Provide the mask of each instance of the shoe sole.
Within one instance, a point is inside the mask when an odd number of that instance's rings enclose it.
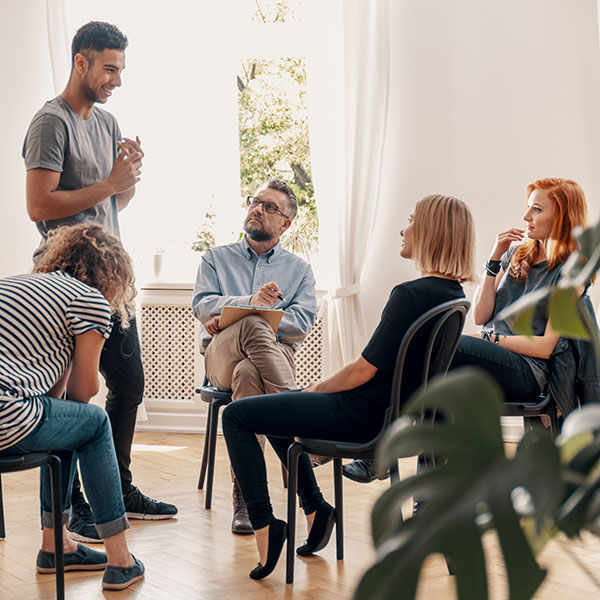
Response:
[[[72,531],[67,530],[69,537],[74,540],[79,542],[90,543],[102,544],[103,540],[99,538],[95,538],[87,537]]]
[[[173,518],[177,515],[176,514],[170,515],[157,515],[141,513],[126,512],[126,516],[131,519],[146,520],[165,520]]]
[[[248,530],[244,529],[244,530],[239,529],[235,529],[232,527],[231,529],[232,533],[239,535],[253,535],[254,533],[254,531],[252,530]]]
[[[104,570],[109,563],[98,563],[100,564],[86,565],[64,565],[64,571],[83,571],[100,570]],[[56,573],[56,567],[48,568],[40,567],[36,565],[36,571],[41,574],[51,574]]]
[[[110,583],[102,582],[102,588],[109,590],[121,590],[126,588],[140,580],[144,578],[144,573],[143,573],[125,582],[121,583]]]

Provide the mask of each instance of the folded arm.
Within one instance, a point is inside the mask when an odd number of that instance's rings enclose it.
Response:
[[[309,392],[332,393],[349,390],[357,387],[371,380],[375,375],[378,369],[361,356],[355,361],[346,366],[336,373],[327,379],[320,382],[312,384],[303,391]]]
[[[67,395],[68,399],[84,403],[88,403],[92,397],[98,393],[98,380],[99,364],[101,351],[105,341],[101,334],[95,330],[91,330],[75,336],[75,346],[71,366],[71,371],[68,379],[67,388]]]

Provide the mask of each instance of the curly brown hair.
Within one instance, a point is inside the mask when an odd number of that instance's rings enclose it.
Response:
[[[91,223],[84,223],[71,226],[61,226],[50,232],[32,272],[37,273],[45,273],[61,270],[101,292],[109,303],[112,313],[119,317],[123,327],[128,327],[130,318],[133,313],[133,299],[136,294],[132,260],[119,239],[102,226]]]

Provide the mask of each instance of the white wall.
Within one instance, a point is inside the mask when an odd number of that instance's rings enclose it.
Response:
[[[27,271],[31,265],[31,255],[39,240],[37,230],[26,214],[25,203],[25,171],[21,154],[22,145],[27,128],[35,111],[40,108],[44,101],[54,96],[48,53],[44,3],[39,0],[0,0],[0,54],[3,58],[2,93],[0,97],[0,129],[1,133],[0,154],[0,169],[2,185],[0,195],[0,220],[2,227],[0,258],[0,277]]]
[[[600,184],[600,56],[595,0],[507,0],[500,2],[493,0],[403,0],[391,3],[391,87],[389,125],[383,173],[381,206],[362,280],[362,293],[369,330],[373,329],[392,286],[415,275],[412,265],[399,257],[399,232],[417,199],[431,193],[449,193],[469,202],[477,225],[477,263],[482,264],[488,256],[498,230],[519,225],[524,205],[524,186],[536,178],[552,176],[571,177],[583,185],[594,218],[598,215]]]
[[[411,265],[399,257],[399,231],[417,199],[431,192],[454,194],[471,204],[478,227],[478,263],[485,261],[497,230],[519,223],[524,200],[523,189],[528,182],[542,176],[570,176],[584,185],[594,217],[599,214],[600,165],[600,57],[595,0],[453,0],[396,0],[391,3],[392,48],[390,113],[382,187],[382,201],[362,281],[368,327],[373,329],[391,286],[414,275]],[[0,210],[3,227],[0,276],[27,270],[39,236],[25,213],[24,166],[20,155],[23,137],[32,116],[45,100],[54,96],[47,47],[44,3],[39,0],[0,0],[0,48],[5,59],[0,111],[2,192]]]

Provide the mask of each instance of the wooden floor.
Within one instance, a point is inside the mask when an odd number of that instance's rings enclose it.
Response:
[[[345,560],[336,562],[333,542],[316,557],[296,560],[296,579],[293,585],[284,584],[284,558],[270,577],[260,582],[251,581],[247,576],[257,560],[252,536],[236,536],[230,533],[231,507],[231,488],[225,449],[222,438],[218,443],[213,509],[204,511],[204,493],[196,489],[203,437],[196,435],[140,433],[136,435],[133,468],[136,483],[145,493],[179,505],[178,519],[159,522],[132,521],[128,537],[131,549],[147,566],[146,580],[125,591],[102,593],[100,573],[66,573],[67,598],[73,600],[113,599],[166,600],[284,599],[315,600],[350,599],[361,573],[373,558],[368,524],[370,507],[386,485],[383,481],[364,485],[345,481]],[[3,475],[7,538],[0,542],[0,600],[54,599],[54,576],[35,574],[34,563],[39,543],[37,475],[36,470]],[[600,598],[600,540],[590,535],[574,542],[561,538],[554,541],[544,550],[540,560],[550,572],[536,600],[578,600]],[[419,592],[419,600],[447,600],[455,598],[454,584],[440,559],[434,556],[425,566]],[[506,598],[505,575],[495,547],[494,537],[490,534],[485,539],[492,579],[490,585],[492,598]],[[285,518],[285,496],[275,455],[269,448],[267,456],[272,483],[272,499],[277,517]],[[319,467],[318,479],[327,498],[332,499],[331,466]],[[400,467],[406,476],[414,472],[414,460],[405,460]],[[303,519],[298,524],[297,540],[302,541],[306,535]]]

